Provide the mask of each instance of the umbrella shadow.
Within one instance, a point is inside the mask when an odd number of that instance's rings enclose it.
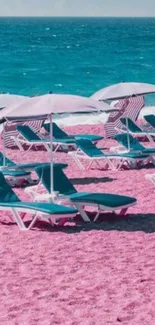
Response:
[[[101,183],[111,182],[115,180],[117,180],[117,178],[103,177],[86,177],[84,178],[71,178],[70,181],[75,185],[88,185],[94,183],[96,184]]]
[[[83,222],[82,217],[78,214],[73,220],[69,220],[64,226],[56,226],[52,227],[50,224],[45,221],[37,221],[34,227],[29,231],[58,232],[62,232],[68,234],[74,234],[82,232],[87,232],[95,230],[96,231],[114,231],[125,232],[123,231],[130,232],[143,232],[149,234],[155,233],[155,214],[150,213],[146,214],[128,214],[124,216],[117,215],[113,213],[102,213],[96,223],[92,222],[88,223]],[[1,225],[7,226],[16,225],[14,222],[7,222],[1,221]],[[95,216],[95,213],[87,212],[90,220],[93,220]],[[30,223],[26,220],[25,224],[27,227]]]
[[[62,232],[68,234],[74,234],[82,232],[87,232],[95,230],[96,231],[114,231],[125,232],[123,231],[130,232],[138,232],[140,231],[148,234],[155,233],[155,214],[131,214],[133,215],[128,214],[125,216],[120,216],[113,213],[102,213],[96,223],[92,222],[88,223],[83,222],[79,214],[78,216],[71,221],[70,221],[63,226],[56,226],[52,227],[49,223],[42,221],[38,221],[35,226],[31,231],[56,232]],[[93,220],[95,213],[88,213],[90,219]],[[4,225],[9,225],[12,223],[6,224]]]

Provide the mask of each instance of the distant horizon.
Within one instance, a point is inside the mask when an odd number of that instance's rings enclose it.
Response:
[[[1,16],[0,14],[0,18],[81,18],[79,19],[86,18],[95,18],[93,19],[102,18],[137,18],[135,19],[148,18],[155,19],[155,16],[77,16],[71,15],[65,16],[67,15],[63,16],[56,16],[52,15],[54,16],[42,15],[38,16],[26,15],[12,15],[14,16],[9,15],[3,16],[3,15]]]
[[[25,0],[0,0],[0,16],[3,17],[68,17],[66,18],[73,17],[92,17],[99,17],[99,18],[103,17],[114,18],[112,17],[125,18],[155,18],[155,4],[154,0],[140,1],[142,0],[110,0],[106,1],[100,0],[77,0],[79,1],[71,0],[33,0],[29,1]]]

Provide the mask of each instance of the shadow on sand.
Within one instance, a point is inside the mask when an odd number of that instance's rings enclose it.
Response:
[[[120,216],[115,214],[109,213],[102,213],[96,223],[91,222],[89,223],[84,223],[79,214],[74,218],[72,222],[70,221],[64,226],[55,226],[53,227],[48,223],[44,221],[38,221],[35,226],[31,231],[52,232],[62,232],[68,234],[72,234],[79,233],[83,231],[88,232],[93,230],[98,231],[116,231],[125,232],[123,231],[130,232],[139,232],[139,231],[150,234],[155,232],[155,214],[131,214],[133,215],[128,214],[125,216]],[[15,225],[15,223],[9,222],[1,222],[3,225],[11,227],[11,225]],[[92,221],[94,217],[94,213],[87,213]],[[26,222],[27,227],[29,222]]]
[[[115,180],[117,180],[117,178],[103,177],[86,177],[84,178],[71,178],[70,181],[75,185],[88,185],[94,183],[96,184],[101,183],[111,182]]]

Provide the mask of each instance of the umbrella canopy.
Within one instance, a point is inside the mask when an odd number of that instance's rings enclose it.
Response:
[[[121,83],[115,84],[104,88],[98,91],[91,96],[92,99],[99,100],[110,100],[121,99],[126,97],[130,97],[134,95],[142,95],[155,93],[155,85],[151,84],[143,83],[127,82],[123,82]]]
[[[18,105],[20,105],[24,103],[26,103],[24,102],[30,98],[26,96],[22,96],[13,94],[0,94],[0,117],[1,115],[3,119],[3,112],[5,111],[5,114],[9,112],[15,107]],[[0,120],[0,123],[5,121],[3,120],[1,122]],[[1,120],[1,116],[0,119]]]
[[[17,95],[13,94],[0,94],[0,108],[5,107],[11,106],[10,107],[16,104],[20,104],[24,102],[28,97],[24,96]]]
[[[34,97],[27,100],[23,103],[12,109],[7,108],[0,111],[0,120],[22,120],[29,119],[27,120],[33,119],[50,117],[50,136],[51,150],[50,154],[51,170],[51,193],[53,193],[53,147],[52,143],[53,139],[52,120],[52,113],[63,113],[86,112],[92,112],[97,111],[97,112],[101,111],[108,112],[112,109],[107,103],[97,101],[93,99],[79,96],[68,95],[50,94],[45,95]]]
[[[54,113],[64,113],[83,112],[87,112],[102,111],[109,112],[111,109],[110,105],[103,102],[100,102],[90,98],[79,96],[59,94],[48,94],[31,98],[25,101],[19,105],[14,106],[12,110],[11,108],[0,110],[0,119],[5,118],[8,120],[17,120],[28,119],[45,118],[50,115]]]

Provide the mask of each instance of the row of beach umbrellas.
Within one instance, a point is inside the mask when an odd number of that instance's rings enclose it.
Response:
[[[109,113],[118,109],[112,107],[104,101],[111,100],[115,100],[124,98],[128,98],[132,96],[144,95],[149,94],[155,93],[155,85],[151,84],[143,83],[136,83],[124,82],[122,83],[116,84],[102,89],[93,94],[90,98],[80,96],[61,94],[47,94],[30,98],[30,97],[7,94],[0,94],[0,119],[1,123],[5,123],[7,121],[15,121],[32,120],[46,118],[50,119],[50,138],[51,148],[50,152],[51,174],[51,194],[53,191],[53,156],[52,133],[53,135],[52,126],[52,115],[56,113],[98,112],[102,112]]]

